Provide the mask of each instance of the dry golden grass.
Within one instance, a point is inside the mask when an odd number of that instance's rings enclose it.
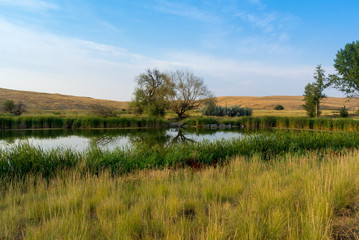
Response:
[[[9,181],[0,191],[0,239],[254,239],[359,239],[359,205],[359,175],[358,150],[341,153],[329,152],[321,157],[315,152],[302,156],[288,154],[271,161],[262,161],[257,155],[251,158],[237,157],[226,166],[220,167],[210,167],[197,171],[189,169],[141,171],[127,176],[112,176],[104,171],[98,175],[82,174],[77,170],[61,172],[54,178],[49,180],[29,176],[24,180]]]
[[[94,105],[102,105],[111,107],[115,109],[120,110],[127,107],[128,102],[121,102],[117,101],[103,100],[95,99],[87,97],[80,97],[65,95],[57,94],[41,93],[28,91],[24,91],[12,90],[0,88],[0,103],[1,103],[8,99],[11,99],[15,101],[20,101],[26,104],[28,110],[32,111],[37,110],[74,110],[72,111],[81,110],[89,110],[89,106]]]
[[[90,111],[89,106],[94,105],[100,105],[109,106],[115,109],[119,110],[127,108],[129,102],[123,101],[116,101],[95,99],[88,97],[81,97],[66,95],[13,90],[0,88],[0,103],[8,99],[12,99],[16,101],[21,101],[26,104],[28,110],[33,113],[42,114],[47,114],[47,111],[61,111],[61,115],[68,115],[68,113],[62,113],[68,111],[78,111],[78,115],[86,115],[87,111]],[[225,106],[238,105],[242,107],[249,107],[253,109],[255,116],[307,116],[302,106],[304,102],[302,96],[273,96],[259,97],[237,96],[229,96],[216,98],[218,105]],[[359,99],[353,99],[328,97],[328,98],[323,100],[321,107],[323,114],[321,115],[332,115],[337,113],[332,110],[337,110],[345,105],[352,113],[359,109]],[[274,106],[278,104],[284,105],[285,111],[274,111]],[[193,111],[189,114],[195,114],[199,114]],[[174,113],[169,115],[175,117]]]
[[[275,96],[257,97],[235,96],[229,96],[225,97],[217,97],[217,104],[223,106],[239,105],[241,107],[249,107],[255,109],[260,109],[273,110],[275,105],[280,104],[284,106],[285,110],[303,110],[302,104],[304,104],[303,100],[303,96]],[[346,98],[328,97],[322,101],[321,108],[323,110],[337,110],[345,105],[349,110],[353,111],[359,109],[359,99],[353,99],[349,100]]]

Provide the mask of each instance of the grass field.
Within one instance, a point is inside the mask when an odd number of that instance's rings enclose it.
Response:
[[[0,239],[358,239],[359,174],[359,151],[355,151],[339,154],[330,152],[319,158],[315,152],[299,157],[292,154],[288,154],[266,162],[255,156],[249,158],[239,157],[235,158],[223,167],[210,167],[197,171],[190,169],[168,170],[147,170],[120,177],[113,177],[105,171],[95,175],[83,175],[75,170],[58,172],[57,176],[49,181],[29,174],[24,181],[14,180],[1,187],[0,214]]]
[[[329,98],[323,101],[323,118],[317,119],[302,118],[307,115],[301,108],[303,97],[272,96],[268,97],[218,97],[218,104],[224,106],[236,105],[253,108],[253,118],[202,118],[199,110],[188,113],[194,118],[186,120],[189,125],[207,124],[211,121],[244,125],[257,128],[275,127],[326,130],[322,132],[313,131],[254,135],[244,139],[171,146],[138,146],[134,149],[118,149],[114,151],[103,151],[99,149],[90,149],[84,152],[77,152],[66,149],[56,149],[47,151],[27,145],[0,150],[0,239],[359,239],[359,136],[351,131],[358,131],[359,124],[354,120],[324,118],[338,115],[337,109],[346,105],[354,115],[359,104],[355,99],[347,103],[345,98]],[[36,128],[55,126],[69,128],[78,127],[137,126],[141,120],[121,111],[128,103],[69,96],[0,89],[0,102],[6,99],[20,100],[27,104],[29,111],[20,118],[4,117],[3,128],[10,126]],[[117,109],[123,119],[102,119],[94,117],[87,107],[92,104],[106,105]],[[286,108],[282,111],[272,110],[275,104],[281,104]],[[175,113],[166,113],[166,119],[175,119]],[[73,122],[67,123],[73,117]]]
[[[27,109],[31,112],[27,114],[60,114],[68,116],[87,114],[89,110],[89,106],[95,104],[109,106],[120,111],[127,108],[129,102],[123,101],[125,102],[114,101],[95,99],[87,97],[80,97],[65,95],[13,90],[0,88],[0,104],[9,98],[17,101],[21,101],[27,105]],[[263,97],[227,96],[225,97],[217,97],[217,104],[223,106],[238,105],[242,107],[249,107],[254,109],[254,114],[261,116],[265,114],[276,115],[288,114],[285,116],[304,116],[305,114],[302,107],[303,103],[303,96],[271,96]],[[354,99],[327,97],[329,98],[324,99],[321,105],[323,110],[330,110],[328,111],[324,111],[324,115],[328,114],[332,115],[331,110],[336,111],[345,105],[350,111],[354,112],[359,109],[359,99]],[[270,111],[278,104],[282,104],[286,111]]]

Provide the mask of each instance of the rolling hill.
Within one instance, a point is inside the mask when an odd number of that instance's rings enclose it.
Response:
[[[28,110],[88,110],[90,105],[102,105],[112,107],[119,110],[127,107],[128,102],[113,101],[96,99],[88,97],[80,97],[67,95],[55,94],[43,93],[28,91],[23,91],[0,88],[0,103],[1,103],[8,99],[12,99],[16,102],[20,101],[24,103]]]
[[[242,107],[250,107],[254,109],[273,109],[275,105],[279,104],[283,105],[286,110],[301,110],[303,109],[302,105],[304,104],[303,100],[303,96],[276,96],[254,97],[228,96],[226,97],[217,97],[217,105],[225,106],[238,105]],[[359,107],[359,99],[352,99],[332,97],[328,97],[322,101],[321,106],[321,110],[337,110],[345,105],[349,110],[357,110]]]
[[[109,106],[119,110],[127,107],[129,102],[123,101],[100,100],[88,97],[80,97],[67,95],[43,93],[28,91],[23,91],[0,88],[0,103],[1,103],[8,99],[12,99],[16,101],[21,101],[26,104],[28,110],[88,110],[90,105],[100,105]],[[271,96],[259,97],[237,96],[227,96],[225,97],[217,97],[217,104],[223,106],[238,105],[242,107],[250,107],[254,109],[273,109],[276,104],[280,104],[284,106],[286,110],[301,110],[303,103],[303,96]],[[349,100],[345,98],[328,97],[330,98],[324,99],[321,106],[323,110],[336,109],[345,106],[351,110],[355,110],[359,108],[359,99],[353,99]]]

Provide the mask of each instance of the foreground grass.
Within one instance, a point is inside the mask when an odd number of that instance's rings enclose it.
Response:
[[[195,171],[190,169],[170,170],[147,170],[120,177],[114,177],[105,171],[97,175],[84,175],[75,170],[58,172],[57,176],[48,181],[43,178],[28,175],[24,181],[12,180],[1,189],[0,214],[0,239],[167,239],[346,239],[358,237],[359,172],[359,150],[343,154],[329,153],[319,158],[316,153],[308,153],[305,157],[288,154],[264,163],[258,156],[236,158],[224,167],[210,167]]]

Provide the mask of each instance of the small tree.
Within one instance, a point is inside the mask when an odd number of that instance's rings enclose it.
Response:
[[[22,113],[26,112],[25,106],[22,102],[18,102],[16,105],[15,102],[12,100],[6,100],[3,104],[2,109],[5,113],[6,112],[10,113],[16,116],[20,116]]]
[[[349,113],[346,107],[345,106],[339,109],[339,111],[340,117],[345,118],[347,118],[349,115]]]
[[[304,98],[305,104],[303,105],[307,112],[307,114],[311,117],[316,117],[320,116],[321,113],[320,108],[320,103],[323,98],[327,98],[325,94],[323,94],[324,89],[328,87],[329,85],[327,80],[325,76],[325,72],[321,67],[321,65],[318,65],[315,72],[314,77],[315,81],[316,82],[307,84],[305,88]]]
[[[334,87],[343,92],[350,98],[359,96],[359,41],[349,43],[345,45],[344,49],[340,49],[337,54],[334,60],[334,66],[337,71],[337,74],[330,75],[330,80]]]
[[[170,74],[171,87],[173,87],[173,91],[168,93],[167,98],[169,105],[170,109],[176,113],[180,121],[185,117],[185,113],[190,110],[194,109],[200,106],[208,99],[213,97],[211,93],[206,86],[201,78],[188,71],[180,71],[178,70]]]
[[[5,112],[11,113],[13,112],[15,108],[15,104],[13,100],[6,100],[2,105],[2,110]]]
[[[20,102],[16,104],[14,110],[12,112],[15,116],[19,116],[23,113],[26,112],[25,105],[21,102]]]
[[[308,116],[310,117],[314,117],[315,116],[315,112],[316,106],[314,98],[314,88],[315,88],[313,84],[312,83],[308,83],[305,88],[304,97],[305,104],[303,106],[306,111]]]

